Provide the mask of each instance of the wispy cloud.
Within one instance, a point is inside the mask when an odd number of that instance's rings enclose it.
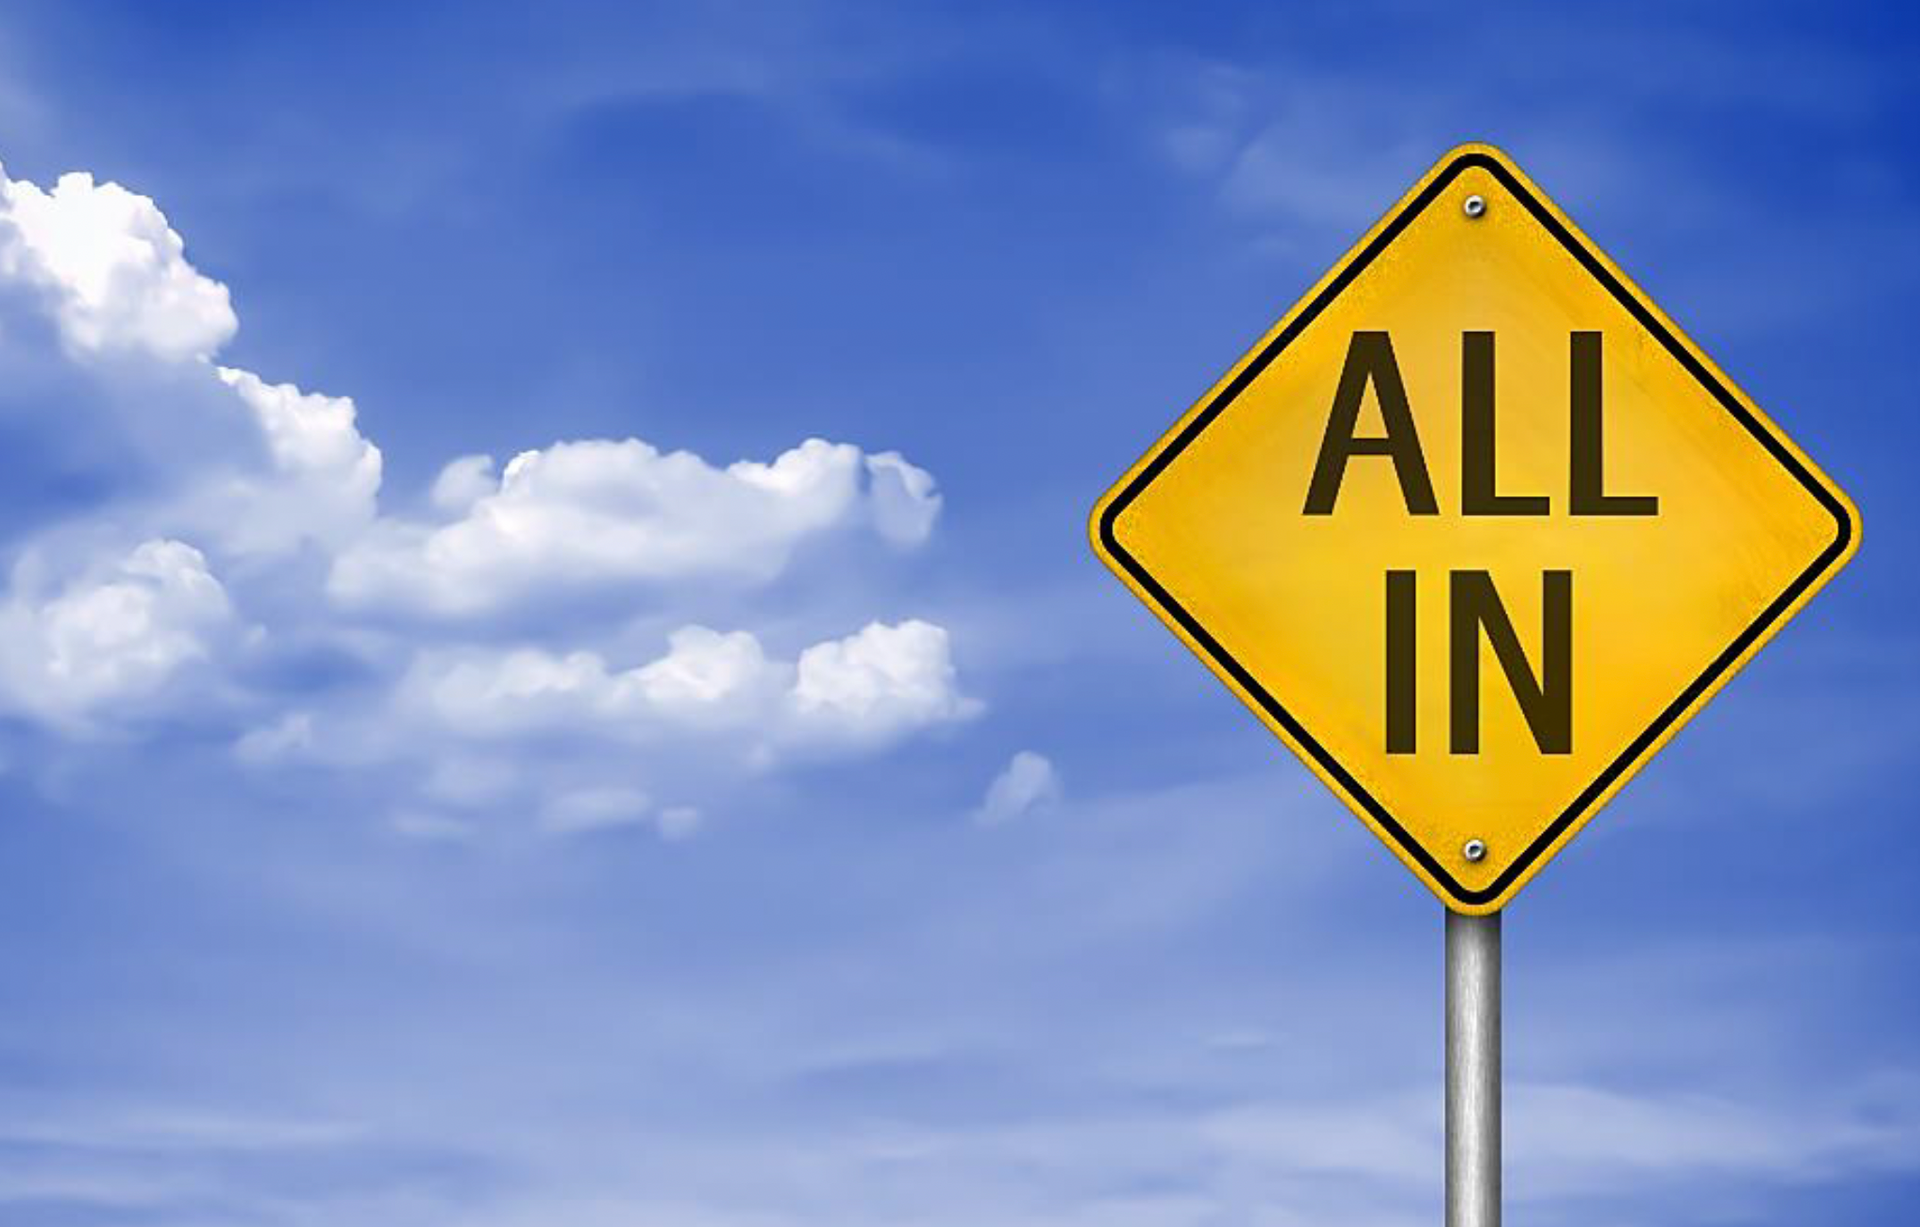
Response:
[[[981,805],[974,816],[983,825],[998,825],[1058,805],[1063,795],[1063,787],[1057,770],[1049,759],[1033,751],[1023,750],[1015,753],[1006,766],[991,782]]]
[[[306,1227],[379,1206],[384,1227],[458,1221],[504,1227],[668,1221],[744,1227],[822,1227],[826,1224],[1120,1223],[1169,1227],[1200,1221],[1369,1227],[1429,1222],[1439,1194],[1442,1143],[1436,1087],[1420,1086],[1392,1096],[1324,1101],[1306,1097],[1004,1119],[946,1126],[885,1121],[818,1127],[805,1136],[601,1119],[592,1140],[503,1123],[438,1121],[435,1144],[360,1127],[172,1112],[14,1129],[0,1144],[13,1154],[0,1169],[0,1197],[17,1205],[32,1201],[73,1214],[136,1214],[159,1224],[201,1223],[209,1206],[261,1227]],[[1755,1187],[1779,1189],[1867,1174],[1910,1174],[1920,1167],[1914,1082],[1854,1088],[1810,1112],[1681,1092],[1637,1094],[1588,1086],[1522,1084],[1512,1088],[1508,1129],[1510,1192],[1516,1211],[1559,1223],[1573,1206],[1584,1216],[1623,1213],[1656,1188],[1695,1207],[1689,1221],[1712,1221],[1715,1205],[1738,1207]],[[436,1150],[492,1185],[484,1199],[434,1176]],[[320,1186],[307,1186],[304,1173],[323,1166],[334,1174]]]

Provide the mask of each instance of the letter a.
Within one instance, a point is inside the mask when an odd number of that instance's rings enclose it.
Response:
[[[1408,513],[1420,515],[1438,515],[1438,508],[1406,392],[1388,334],[1383,331],[1356,331],[1353,335],[1307,495],[1304,515],[1329,515],[1333,511],[1350,457],[1358,455],[1383,455],[1392,459]],[[1386,430],[1384,438],[1356,438],[1354,433],[1369,383],[1375,388]]]

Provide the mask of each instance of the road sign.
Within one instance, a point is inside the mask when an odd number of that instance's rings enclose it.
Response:
[[[1098,502],[1090,528],[1097,553],[1453,910],[1474,915],[1497,911],[1854,552],[1858,516],[1844,495],[1498,149],[1472,144],[1449,153]]]

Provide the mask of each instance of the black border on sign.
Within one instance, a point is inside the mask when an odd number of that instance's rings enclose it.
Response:
[[[1161,448],[1106,508],[1097,525],[1102,544],[1136,581],[1247,694],[1418,863],[1458,902],[1476,907],[1493,901],[1544,855],[1558,837],[1677,722],[1847,549],[1857,530],[1848,509],[1619,279],[1493,156],[1472,151],[1455,159],[1388,223],[1165,447]],[[1603,770],[1487,888],[1465,889],[1348,770],[1121,545],[1114,527],[1118,517],[1185,448],[1273,362],[1290,343],[1465,169],[1486,169],[1709,392],[1836,519],[1836,538],[1624,751]]]

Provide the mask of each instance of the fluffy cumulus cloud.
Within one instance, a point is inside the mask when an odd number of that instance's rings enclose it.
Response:
[[[751,632],[689,626],[672,633],[665,654],[624,669],[613,666],[599,653],[584,650],[561,654],[535,647],[423,655],[402,684],[403,704],[418,720],[459,736],[485,740],[557,732],[638,741],[720,734],[747,740],[764,750],[780,747],[884,743],[919,730],[964,719],[979,707],[959,691],[945,630],[929,623],[911,620],[897,625],[874,623],[851,635],[806,647],[794,662],[772,659]]]
[[[224,588],[209,572],[202,552],[176,540],[144,541],[124,556],[99,564],[50,593],[41,593],[35,559],[17,570],[11,595],[0,611],[0,687],[13,710],[70,727],[131,709],[156,695],[189,666],[205,661],[233,624],[233,612]]]
[[[0,704],[64,736],[137,727],[177,698],[205,723],[230,704],[238,759],[262,769],[292,759],[410,760],[419,789],[402,803],[407,829],[448,834],[468,827],[443,812],[537,792],[536,826],[560,834],[642,825],[675,839],[701,827],[704,813],[682,796],[654,802],[645,747],[671,743],[676,764],[708,745],[761,766],[811,754],[864,752],[969,715],[944,629],[921,619],[821,627],[782,657],[751,626],[754,591],[838,540],[862,536],[908,551],[928,540],[942,504],[932,476],[901,456],[813,437],[770,459],[721,463],[635,439],[558,441],[497,464],[487,455],[459,455],[403,514],[382,511],[382,453],[360,430],[354,401],[217,361],[238,326],[227,288],[189,263],[186,244],[152,199],[81,173],[62,176],[50,190],[0,174],[0,333],[51,338],[29,358],[57,363],[138,457],[143,477],[89,511],[9,543],[15,574],[0,607]],[[687,617],[653,656],[633,659],[631,617],[671,621],[693,582],[731,594],[731,627],[718,631]],[[352,660],[337,693],[275,685],[272,663],[307,652]],[[556,737],[611,746],[606,769],[554,771],[535,742]],[[562,617],[544,616],[559,595],[598,597]],[[68,406],[46,406],[49,434],[71,428]],[[782,638],[791,643],[796,617],[781,609]]]
[[[347,545],[373,522],[382,473],[382,453],[357,430],[355,407],[351,399],[304,392],[292,384],[270,384],[244,370],[220,366],[216,375],[244,404],[267,450],[267,473],[241,479],[223,509],[247,513],[214,521],[229,548],[241,553],[271,552],[309,541],[327,545]]]
[[[477,650],[426,653],[416,659],[402,686],[406,708],[435,725],[462,736],[478,738],[514,737],[531,732],[584,731],[635,737],[668,728],[745,726],[765,706],[764,695],[773,689],[772,669],[755,637],[745,631],[723,634],[697,626],[676,632],[667,655],[625,670],[611,667],[600,653],[583,649],[563,654],[533,646],[500,652]]]
[[[98,378],[107,421],[87,425],[150,449],[147,502],[134,516],[125,506],[111,509],[118,519],[138,518],[147,533],[189,539],[212,555],[273,556],[314,543],[337,549],[363,533],[373,520],[381,473],[380,451],[358,432],[352,400],[311,393],[211,361],[238,329],[228,289],[190,264],[184,242],[151,199],[83,173],[64,175],[50,191],[0,173],[0,288],[7,311],[37,313],[52,329],[69,361]],[[48,420],[73,425],[74,406],[49,406]]]
[[[196,271],[185,259],[183,242],[153,201],[113,183],[97,184],[89,173],[64,174],[48,192],[29,182],[11,180],[0,170],[0,276],[41,292],[67,346],[88,353],[134,352],[169,360],[208,356],[232,337],[238,326],[226,287]]]
[[[808,647],[799,657],[787,705],[788,715],[806,734],[883,741],[902,731],[970,716],[977,706],[957,693],[946,631],[935,625],[915,619],[898,625],[871,623],[853,636]]]
[[[910,545],[925,540],[939,504],[929,475],[895,455],[868,456],[852,445],[810,439],[767,463],[743,460],[720,468],[687,451],[663,452],[637,439],[565,442],[512,457],[495,479],[489,458],[469,456],[451,462],[434,485],[432,502],[450,517],[437,521],[388,519],[337,559],[329,581],[329,592],[348,606],[394,605],[440,614],[482,614],[544,590],[621,582],[667,582],[703,575],[765,580],[780,572],[804,539],[867,525],[889,540]]]

